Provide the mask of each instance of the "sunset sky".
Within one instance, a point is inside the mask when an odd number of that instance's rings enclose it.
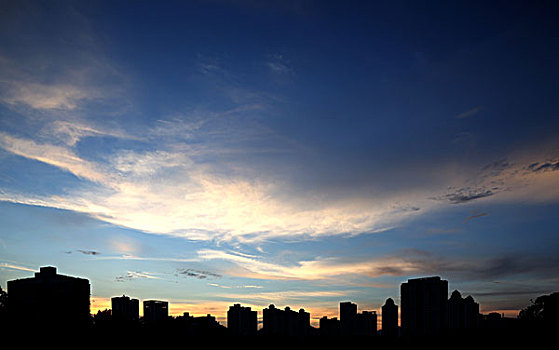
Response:
[[[357,302],[359,310],[377,310],[391,296],[399,306],[400,284],[410,278],[436,275],[449,281],[449,293],[456,289],[480,303],[481,313],[497,311],[513,317],[535,297],[559,290],[559,12],[554,2],[478,1],[292,1],[223,0],[189,1],[12,1],[0,2],[0,286],[5,290],[7,280],[29,277],[42,266],[56,266],[61,274],[88,278],[92,287],[92,313],[110,306],[110,297],[125,294],[135,298],[168,300],[172,314],[216,315],[223,323],[228,306],[237,302],[260,311],[269,305],[309,310],[314,325],[321,316],[337,316],[339,301]]]

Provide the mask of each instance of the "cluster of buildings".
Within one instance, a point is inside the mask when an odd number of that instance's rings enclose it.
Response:
[[[381,309],[382,315],[381,332],[383,336],[433,336],[479,328],[480,317],[479,306],[471,296],[464,298],[455,290],[448,299],[448,282],[437,277],[422,278],[411,279],[401,285],[400,310],[392,298],[387,299]],[[11,319],[14,323],[23,322],[28,325],[53,323],[78,325],[90,322],[90,285],[87,279],[58,275],[55,267],[43,267],[31,278],[8,281],[9,311]],[[253,336],[257,334],[276,336],[304,336],[313,335],[336,336],[373,336],[377,334],[377,311],[358,311],[357,305],[351,302],[341,302],[339,306],[339,318],[321,317],[318,329],[312,327],[310,314],[303,309],[296,311],[288,307],[281,309],[272,305],[262,310],[262,328],[258,331],[258,312],[238,304],[231,305],[227,313],[227,326],[229,334],[241,336]],[[111,298],[110,320],[135,322],[140,320],[139,312],[140,304],[139,300],[124,295]],[[143,304],[143,323],[153,323],[169,320],[169,302],[154,300],[145,300]],[[214,316],[194,317],[186,313],[175,319],[194,324],[219,325]]]

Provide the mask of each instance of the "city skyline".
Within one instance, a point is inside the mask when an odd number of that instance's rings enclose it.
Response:
[[[364,310],[351,301],[339,301],[337,317],[314,317],[320,322],[312,322],[311,314],[302,308],[297,311],[288,306],[277,308],[273,302],[259,312],[239,303],[229,306],[225,322],[208,313],[198,317],[187,312],[177,315],[169,314],[169,301],[151,299],[142,301],[142,309],[138,299],[125,295],[112,297],[110,308],[91,313],[90,291],[91,287],[89,279],[59,274],[55,266],[42,266],[34,276],[8,281],[7,301],[0,305],[3,317],[0,322],[12,326],[40,327],[44,326],[85,327],[89,324],[103,327],[103,322],[114,321],[117,328],[130,324],[156,325],[171,320],[211,319],[231,331],[230,335],[245,336],[256,336],[258,331],[264,331],[263,335],[272,336],[278,335],[303,337],[314,336],[374,336],[379,330],[382,335],[390,337],[401,336],[407,337],[442,335],[444,330],[469,331],[481,329],[479,323],[486,318],[497,317],[504,320],[504,315],[494,314],[484,315],[479,312],[479,304],[470,296],[463,298],[459,290],[448,291],[448,282],[437,276],[414,278],[400,284],[401,308],[389,297],[383,306],[375,310]],[[555,304],[548,304],[549,314],[546,319],[550,323],[555,317]],[[424,313],[436,315],[434,319],[424,318]],[[389,330],[385,333],[385,323]]]
[[[80,312],[86,311],[93,321],[98,317],[103,317],[108,310],[112,319],[117,322],[161,322],[170,318],[178,319],[192,317],[212,317],[221,325],[229,329],[229,320],[232,316],[236,321],[232,327],[234,334],[246,336],[257,335],[240,331],[254,326],[254,331],[263,329],[267,318],[279,334],[288,333],[286,329],[280,330],[279,324],[290,319],[282,313],[290,314],[295,323],[301,322],[294,319],[302,316],[303,323],[328,335],[333,331],[337,331],[339,336],[354,334],[354,321],[370,322],[370,316],[374,316],[375,332],[384,330],[383,324],[387,323],[390,328],[389,336],[395,336],[393,327],[402,328],[402,336],[418,336],[409,332],[417,322],[423,323],[422,317],[408,311],[417,309],[421,305],[425,310],[434,311],[439,315],[434,329],[476,329],[480,318],[495,315],[505,320],[505,315],[493,312],[487,315],[480,312],[479,305],[470,295],[464,298],[458,289],[451,292],[448,288],[448,282],[438,276],[426,276],[408,279],[400,284],[400,295],[393,298],[401,301],[403,308],[408,310],[403,321],[400,307],[390,296],[376,309],[365,310],[347,299],[338,301],[338,315],[321,315],[312,317],[310,312],[301,307],[298,312],[287,305],[277,308],[272,299],[266,307],[256,308],[237,302],[230,306],[226,313],[226,318],[205,313],[194,315],[189,311],[181,310],[180,314],[171,314],[168,300],[144,299],[140,308],[140,300],[125,294],[111,297],[109,308],[91,310],[90,290],[91,286],[87,278],[59,274],[55,266],[43,266],[32,276],[8,281],[8,303],[3,305],[8,313],[8,320],[27,323],[33,322],[35,316],[39,318],[35,322],[69,322],[63,317],[68,316],[70,320],[83,318]],[[336,330],[332,328],[332,322],[339,323],[343,326]],[[291,336],[310,336],[307,332],[300,334],[291,334]],[[469,318],[463,319],[462,311],[470,314]],[[464,301],[468,306],[466,311],[462,310]],[[255,320],[247,323],[247,315]],[[360,333],[366,334],[361,323]],[[422,326],[431,329],[430,323]],[[382,318],[386,310],[387,319]],[[519,318],[520,314],[508,319]],[[50,303],[48,298],[56,298]],[[268,331],[265,335],[274,335]],[[37,311],[31,310],[36,307]]]
[[[10,0],[0,3],[0,286],[49,264],[70,276],[86,276],[91,282],[91,312],[110,308],[111,297],[125,295],[141,300],[168,300],[170,314],[214,315],[223,321],[229,306],[237,302],[259,311],[271,304],[309,311],[315,325],[321,316],[336,317],[340,300],[350,300],[362,310],[378,310],[389,297],[400,305],[400,283],[412,278],[436,275],[449,282],[448,288],[473,297],[484,314],[495,312],[514,318],[533,298],[559,291],[559,92],[557,4],[551,1],[511,2],[462,1],[426,2],[196,0],[188,1],[68,1]]]

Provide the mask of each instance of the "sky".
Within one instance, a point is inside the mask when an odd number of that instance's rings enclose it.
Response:
[[[514,318],[533,298],[559,290],[559,90],[557,5],[550,1],[428,1],[259,1],[253,0],[161,1],[1,1],[0,5],[0,286],[5,289],[8,280],[29,277],[42,266],[57,266],[58,273],[90,279],[92,312],[110,307],[110,298],[124,294],[142,300],[169,300],[171,314],[215,315],[224,324],[228,307],[236,302],[260,311],[270,304],[310,311],[313,325],[323,316],[337,317],[339,301],[353,301],[360,310],[378,311],[389,296],[399,304],[401,283],[412,277],[438,276],[449,281],[449,288],[474,297],[483,313],[498,312]]]

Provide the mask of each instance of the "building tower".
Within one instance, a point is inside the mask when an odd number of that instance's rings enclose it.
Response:
[[[339,311],[341,328],[342,335],[346,336],[350,336],[354,334],[356,315],[357,317],[357,305],[353,303],[349,302],[340,302],[340,307]]]
[[[112,316],[114,320],[121,321],[137,321],[139,318],[139,299],[133,299],[127,296],[123,295],[122,297],[115,297],[111,298]]]
[[[164,301],[152,300],[143,301],[144,319],[147,322],[154,322],[163,321],[168,318],[168,302]]]
[[[8,281],[9,309],[11,320],[14,324],[21,324],[46,327],[63,325],[67,327],[77,327],[85,325],[90,321],[90,282],[86,279],[57,274],[56,267],[40,267],[40,272],[36,272],[34,277]]]
[[[256,335],[257,329],[257,311],[252,311],[250,307],[243,307],[239,304],[235,304],[229,307],[227,314],[227,326],[231,333],[232,334],[238,336],[252,336]]]
[[[398,307],[392,298],[388,298],[386,301],[384,306],[382,306],[382,336],[394,337],[398,335]]]
[[[423,336],[440,335],[445,333],[448,327],[447,301],[448,291],[448,281],[439,279],[441,277],[425,277],[427,278],[410,279],[401,285],[401,324],[403,336]]]
[[[459,333],[474,329],[478,327],[479,313],[479,304],[475,302],[471,295],[463,299],[459,291],[455,290],[451,295],[448,301],[448,307],[447,305],[448,314],[449,330],[453,333]]]

